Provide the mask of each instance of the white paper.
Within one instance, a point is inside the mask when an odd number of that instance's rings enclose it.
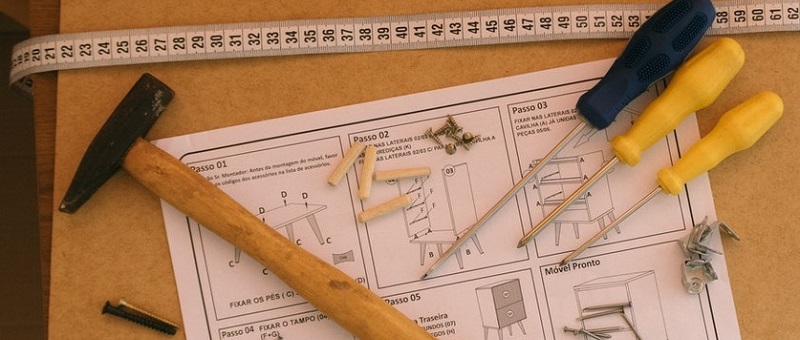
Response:
[[[563,330],[565,326],[573,328],[624,327],[610,333],[614,339],[636,339],[619,314],[579,321],[583,307],[630,301],[624,312],[643,339],[740,339],[724,258],[718,255],[712,262],[720,278],[699,295],[687,294],[681,283],[682,253],[677,242],[705,217],[716,220],[709,183],[705,175],[691,181],[680,196],[659,195],[567,266],[557,265],[563,257],[657,186],[656,171],[671,164],[699,138],[694,114],[644,154],[641,163],[633,168],[621,164],[591,189],[589,195],[540,233],[527,247],[515,248],[519,239],[554,206],[541,202],[556,202],[612,157],[609,140],[624,131],[664,85],[659,83],[628,106],[608,129],[582,134],[500,211],[430,278],[420,282],[420,277],[447,247],[515,184],[527,169],[579,122],[574,106],[579,96],[597,82],[611,63],[607,60],[316,112],[162,140],[156,144],[194,168],[286,237],[363,283],[439,339],[587,339]],[[353,339],[348,333],[312,307],[260,264],[164,203],[164,214],[187,338],[198,339]],[[378,146],[377,170],[426,166],[432,169],[429,177],[373,183],[370,198],[358,200],[358,161],[338,186],[328,185],[327,178],[355,139]],[[449,114],[464,130],[479,136],[479,142],[450,156],[424,133],[444,125]],[[412,206],[363,224],[357,221],[356,214],[405,193],[413,196]],[[722,249],[717,233],[710,247]]]

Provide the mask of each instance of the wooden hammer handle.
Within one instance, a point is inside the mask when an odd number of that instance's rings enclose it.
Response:
[[[353,334],[362,339],[434,339],[431,335],[375,294],[342,272],[285,238],[263,222],[213,184],[164,151],[140,138],[133,144],[121,166],[148,189],[213,232],[250,255],[271,271],[322,312]]]

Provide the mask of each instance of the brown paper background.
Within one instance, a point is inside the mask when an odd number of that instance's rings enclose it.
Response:
[[[298,56],[123,66],[59,72],[54,205],[59,203],[87,145],[119,101],[143,72],[150,72],[173,88],[177,95],[147,138],[155,139],[496,78],[617,56],[626,42],[619,40],[567,41],[353,54]],[[800,276],[800,228],[796,227],[800,204],[796,198],[800,185],[793,176],[800,166],[797,153],[800,142],[795,130],[800,126],[800,89],[795,85],[799,74],[800,32],[735,35],[747,54],[746,65],[714,105],[699,114],[701,134],[707,133],[723,112],[759,90],[770,89],[784,97],[785,117],[751,149],[733,156],[709,173],[719,218],[732,226],[744,239],[739,243],[724,241],[740,327],[744,339],[790,339],[799,335],[800,300],[796,291]],[[52,339],[157,338],[156,332],[99,314],[104,301],[123,297],[135,304],[182,323],[159,201],[122,171],[110,179],[79,212],[73,215],[58,213],[54,215],[49,335]],[[429,1],[415,0],[375,2],[353,1],[285,1],[62,0],[61,33],[116,29],[276,20],[372,16],[584,3],[588,1]],[[700,43],[706,45],[715,38],[707,37]]]

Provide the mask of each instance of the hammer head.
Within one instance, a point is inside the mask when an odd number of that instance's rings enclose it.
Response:
[[[59,210],[68,213],[73,213],[109,178],[121,167],[122,162],[133,142],[147,133],[163,110],[173,97],[174,93],[170,88],[150,74],[144,74],[137,82],[120,103],[98,133],[91,143],[82,159],[66,194],[60,205]]]

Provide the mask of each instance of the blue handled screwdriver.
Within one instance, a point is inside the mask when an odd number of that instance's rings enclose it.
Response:
[[[711,0],[673,0],[657,11],[636,30],[620,56],[614,62],[608,71],[595,86],[579,98],[577,108],[583,118],[579,124],[549,152],[486,213],[446,250],[421,278],[425,279],[449,257],[520,190],[562,149],[576,136],[591,124],[593,128],[600,130],[609,126],[621,110],[634,99],[643,93],[650,84],[666,75],[679,66],[697,44],[710,26],[716,13]]]
[[[651,103],[647,107],[633,125],[625,134],[615,137],[611,143],[615,156],[554,209],[519,241],[516,247],[522,247],[540,231],[568,208],[575,201],[588,191],[591,186],[616,166],[620,161],[630,166],[636,165],[644,151],[677,127],[680,122],[691,113],[709,106],[720,94],[742,67],[745,57],[741,47],[734,39],[722,38],[711,44],[682,64],[674,74],[664,93]]]

